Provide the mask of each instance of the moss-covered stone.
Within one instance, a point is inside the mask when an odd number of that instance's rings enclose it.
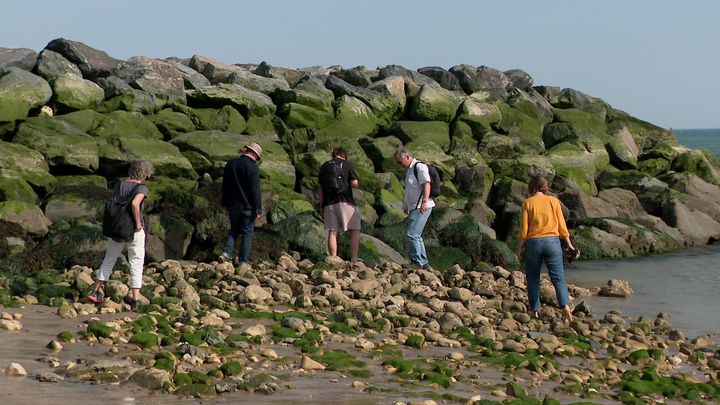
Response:
[[[194,123],[188,115],[167,108],[162,110],[152,117],[151,116],[152,121],[168,141],[182,134],[195,131],[196,127]]]
[[[234,376],[238,375],[242,373],[244,369],[243,365],[237,361],[230,361],[223,364],[220,369],[225,376]]]
[[[413,120],[424,121],[438,121],[451,122],[456,114],[460,101],[456,94],[440,87],[423,86],[419,94],[414,97],[409,109],[409,115]]]
[[[712,184],[718,184],[720,180],[719,174],[716,168],[700,150],[691,150],[678,155],[672,163],[672,169],[679,172],[693,174]]]
[[[252,115],[261,116],[267,116],[275,113],[276,107],[269,96],[243,87],[235,84],[228,84],[222,83],[215,86],[205,87],[188,92],[187,97],[189,105],[205,106],[230,105],[237,109],[243,116],[247,117]]]
[[[99,166],[99,161],[97,141],[93,137],[62,121],[47,117],[31,118],[19,126],[13,142],[23,145],[41,152],[50,166],[74,169],[89,172],[97,170]]]
[[[331,113],[313,108],[302,104],[293,103],[289,103],[283,105],[277,113],[290,128],[307,128],[318,129],[323,128],[330,124],[333,120],[333,116]]]
[[[457,120],[469,126],[473,137],[478,140],[482,138],[485,134],[491,130],[493,126],[500,122],[502,118],[502,114],[498,106],[490,103],[477,101],[469,98],[462,103],[458,112]]]
[[[97,127],[90,134],[101,137],[109,137],[113,136],[122,139],[133,137],[152,139],[160,141],[164,139],[163,135],[152,122],[139,113],[122,111],[112,111],[104,116]]]
[[[0,122],[11,122],[17,120],[25,119],[28,115],[31,109],[39,108],[47,103],[50,99],[52,95],[52,90],[47,82],[42,78],[31,73],[15,67],[11,67],[0,73]]]
[[[520,144],[527,148],[531,152],[542,152],[544,148],[542,136],[543,125],[544,123],[542,116],[532,116],[521,110],[513,107],[505,103],[496,103],[502,115],[502,119],[495,127],[495,131],[508,135],[513,138],[518,139]]]
[[[51,86],[53,90],[53,101],[58,105],[67,110],[75,110],[92,109],[103,101],[105,96],[104,91],[100,86],[73,73],[67,73],[54,78],[51,82]]]
[[[159,338],[157,334],[149,332],[141,332],[143,333],[138,333],[134,335],[129,339],[129,343],[137,344],[139,346],[143,348],[150,348],[157,347],[159,342]]]
[[[87,333],[97,337],[108,338],[112,337],[112,336],[115,331],[111,328],[105,325],[100,322],[95,320],[91,320],[88,324],[87,329]]]

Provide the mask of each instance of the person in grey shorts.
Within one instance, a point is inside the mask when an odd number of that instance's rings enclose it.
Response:
[[[332,159],[321,166],[319,177],[319,198],[320,212],[323,217],[328,237],[327,243],[328,255],[332,258],[337,258],[337,237],[339,232],[350,231],[350,249],[351,263],[359,262],[358,254],[361,224],[360,214],[353,196],[352,189],[359,186],[358,177],[353,164],[347,160],[348,153],[345,149],[338,147],[332,151]],[[336,181],[342,184],[328,185],[324,178],[324,173],[332,172],[337,169]]]

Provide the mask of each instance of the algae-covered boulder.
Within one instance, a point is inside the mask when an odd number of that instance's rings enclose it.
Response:
[[[247,121],[236,109],[231,106],[225,106],[218,108],[191,108],[176,104],[176,108],[189,117],[197,129],[204,130],[217,130],[238,133],[242,133],[247,127]]]
[[[139,90],[130,88],[119,90],[119,94],[115,96],[108,95],[109,90],[105,87],[105,91],[107,100],[101,103],[95,110],[102,113],[108,113],[116,111],[123,111],[147,114],[153,114],[164,107],[166,103],[164,100]],[[104,79],[97,81],[102,84]],[[122,79],[116,79],[119,81]]]
[[[457,119],[462,122],[468,125],[472,131],[473,136],[477,139],[481,139],[483,135],[491,130],[492,126],[496,124],[502,119],[502,115],[497,105],[489,103],[481,102],[471,99],[466,99],[461,105],[458,114]]]
[[[610,139],[606,144],[606,148],[612,165],[622,170],[637,169],[637,157],[625,143],[618,139]]]
[[[334,96],[333,92],[327,89],[322,82],[316,79],[304,80],[291,90],[279,91],[274,96],[277,101],[282,104],[289,103],[294,103],[304,105],[312,108],[318,110],[331,113],[333,112],[333,106]]]
[[[511,82],[503,72],[484,66],[476,67],[466,64],[453,66],[449,71],[455,75],[464,91],[469,94],[485,90],[496,91],[502,94]]]
[[[455,176],[452,182],[457,185],[458,191],[462,193],[477,196],[483,199],[487,199],[493,184],[494,176],[492,169],[486,164],[484,160],[478,160],[472,164],[457,164],[455,171]]]
[[[19,201],[31,204],[39,204],[40,201],[38,196],[31,186],[17,173],[11,170],[7,170],[0,167],[0,201],[5,201],[12,200]]]
[[[392,120],[395,119],[400,111],[399,109],[400,103],[397,99],[379,92],[351,85],[338,77],[330,75],[325,82],[325,86],[333,92],[337,98],[344,95],[348,95],[356,98],[362,101],[368,105],[378,119],[381,125],[385,125]]]
[[[594,180],[597,174],[594,156],[582,148],[568,143],[562,143],[555,146],[548,151],[548,156],[556,175],[564,180],[565,184],[578,188],[590,195],[597,195],[598,190]]]
[[[397,101],[400,110],[404,112],[407,102],[407,96],[405,90],[405,80],[401,77],[390,77],[376,81],[367,87],[369,89],[393,98]]]
[[[418,72],[429,77],[435,81],[443,88],[452,91],[462,91],[462,88],[457,78],[450,72],[441,67],[435,66],[430,66],[428,67],[419,68]]]
[[[30,119],[19,126],[18,130],[13,142],[35,149],[42,153],[51,168],[76,170],[86,172],[93,172],[99,168],[99,153],[97,141],[94,137],[87,134],[63,121],[47,117],[39,117]]]
[[[165,137],[168,140],[172,139],[182,134],[195,131],[196,129],[195,125],[189,116],[180,112],[176,112],[169,108],[162,110],[152,117],[152,121],[158,129]]]
[[[314,212],[302,212],[270,226],[271,230],[279,235],[283,235],[289,244],[290,248],[299,251],[308,257],[319,258],[326,255],[326,238],[323,223],[316,216]]]
[[[672,169],[676,171],[695,175],[712,184],[718,184],[720,181],[720,174],[715,164],[708,159],[701,151],[695,150],[690,150],[678,155],[672,162]]]
[[[162,141],[164,139],[163,135],[151,121],[141,114],[134,112],[118,111],[114,111],[106,114],[102,117],[98,126],[91,131],[91,134],[100,137],[108,137],[112,136],[121,137],[139,137],[158,140]]]
[[[537,155],[536,156],[528,155],[524,155],[515,159],[500,159],[490,160],[490,165],[496,177],[507,177],[522,181],[527,181],[532,175],[543,175],[550,180],[555,176],[555,171],[550,157]]]
[[[64,109],[69,110],[75,110],[92,109],[103,101],[105,95],[103,89],[98,85],[75,74],[64,74],[54,78],[51,82],[51,86],[53,90],[53,100],[55,104]]]
[[[143,56],[135,56],[119,64],[116,70],[116,75],[124,80],[132,87],[162,99],[173,101],[185,102],[184,82],[182,73],[171,63]]]
[[[274,114],[276,110],[276,106],[270,97],[262,93],[248,89],[236,84],[220,84],[216,86],[205,87],[187,92],[188,104],[198,107],[208,106],[209,107],[220,105],[231,105],[239,111],[246,117],[252,115],[262,116]]]
[[[40,108],[48,102],[53,94],[49,84],[42,78],[24,70],[15,67],[11,67],[0,71],[0,123],[5,122],[11,122],[17,120],[25,119],[32,109]]]
[[[44,193],[48,192],[56,180],[49,172],[49,167],[44,157],[41,153],[23,145],[0,141],[0,167],[5,175],[12,176],[17,176],[21,178],[37,189]]]
[[[146,243],[146,253],[150,261],[155,261],[160,262],[169,259],[175,259],[180,260],[184,258],[191,240],[193,232],[193,226],[181,218],[174,217],[169,215],[148,215],[148,233]]]
[[[414,97],[409,109],[409,115],[413,120],[424,121],[438,121],[451,122],[454,118],[461,100],[460,100],[456,94],[448,90],[439,87],[423,86],[419,94]]]
[[[449,126],[446,122],[440,121],[398,121],[393,123],[386,132],[398,138],[404,143],[409,143],[415,141],[431,141],[443,148],[449,148],[450,142]]]
[[[45,217],[43,213],[38,206],[18,201],[4,201],[0,203],[0,220],[14,223],[19,225],[28,233],[34,236],[43,236],[47,235],[51,221]]]
[[[541,114],[537,110],[531,111],[504,103],[498,103],[497,105],[502,116],[501,120],[496,126],[496,130],[517,139],[527,152],[532,153],[538,153],[544,150],[542,135],[544,121]]]
[[[290,128],[307,128],[318,129],[328,126],[333,120],[333,115],[329,112],[313,108],[302,104],[294,103],[283,104],[278,113],[278,114]]]
[[[314,212],[315,209],[311,203],[305,200],[301,200],[281,200],[274,204],[271,209],[269,215],[269,223],[278,223],[292,216],[305,212]]]
[[[45,210],[45,214],[48,219],[54,223],[64,220],[81,219],[92,222],[101,220],[104,204],[111,193],[103,186],[88,184],[72,184],[63,179],[62,184],[60,181],[51,195],[46,199]]]
[[[171,177],[178,177],[190,179],[194,179],[198,176],[188,158],[183,155],[178,147],[172,144],[158,140],[136,137],[113,137],[112,142],[118,146],[127,156],[126,161],[140,159],[148,161],[153,165],[156,174]]]
[[[402,264],[407,262],[407,259],[394,249],[379,239],[366,234],[360,234],[360,245],[359,254],[365,261],[369,265],[381,265],[387,262],[399,263]]]
[[[633,257],[632,250],[626,240],[620,237],[592,226],[580,226],[571,232],[573,243],[582,253],[583,258],[594,260],[605,257],[616,258]]]
[[[357,98],[345,95],[337,99],[335,103],[336,107],[335,118],[329,125],[318,131],[316,136],[319,138],[327,137],[342,138],[358,138],[366,136],[374,136],[379,129],[380,123],[370,107]]]
[[[226,162],[231,159],[240,155],[244,146],[250,143],[250,137],[246,135],[217,131],[194,131],[177,136],[170,142],[179,148],[182,152],[192,163],[196,171],[201,172],[209,172],[222,174],[222,170]]]

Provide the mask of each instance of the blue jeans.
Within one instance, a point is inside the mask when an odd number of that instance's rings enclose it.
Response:
[[[563,252],[559,237],[544,237],[542,238],[532,238],[527,240],[524,249],[524,259],[529,303],[532,311],[540,311],[540,274],[543,261],[548,269],[548,273],[554,286],[559,307],[563,307],[569,304],[569,297],[567,285],[564,278],[563,261]]]
[[[248,210],[237,207],[229,207],[228,211],[231,227],[224,246],[223,254],[228,257],[232,257],[232,253],[234,249],[235,242],[239,235],[242,235],[242,239],[239,252],[239,259],[240,263],[248,263],[252,244],[252,238],[255,224],[256,214],[253,210]]]
[[[406,227],[406,237],[409,247],[409,256],[411,260],[421,266],[424,266],[428,264],[428,259],[422,235],[423,230],[430,215],[433,208],[428,208],[426,212],[422,213],[419,209],[410,210]]]

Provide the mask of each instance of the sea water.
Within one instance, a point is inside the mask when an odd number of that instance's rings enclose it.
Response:
[[[645,315],[654,318],[660,311],[672,314],[671,324],[682,331],[688,336],[695,336],[707,334],[720,334],[720,245],[704,247],[689,249],[668,254],[631,259],[576,262],[566,268],[565,276],[569,281],[581,286],[605,285],[608,279],[621,279],[628,280],[635,293],[628,298],[609,298],[595,297],[588,300],[595,315],[602,317],[607,310],[616,309],[629,316]],[[679,129],[673,130],[679,143],[694,149],[707,149],[712,151],[716,157],[720,157],[720,128],[716,129]]]

